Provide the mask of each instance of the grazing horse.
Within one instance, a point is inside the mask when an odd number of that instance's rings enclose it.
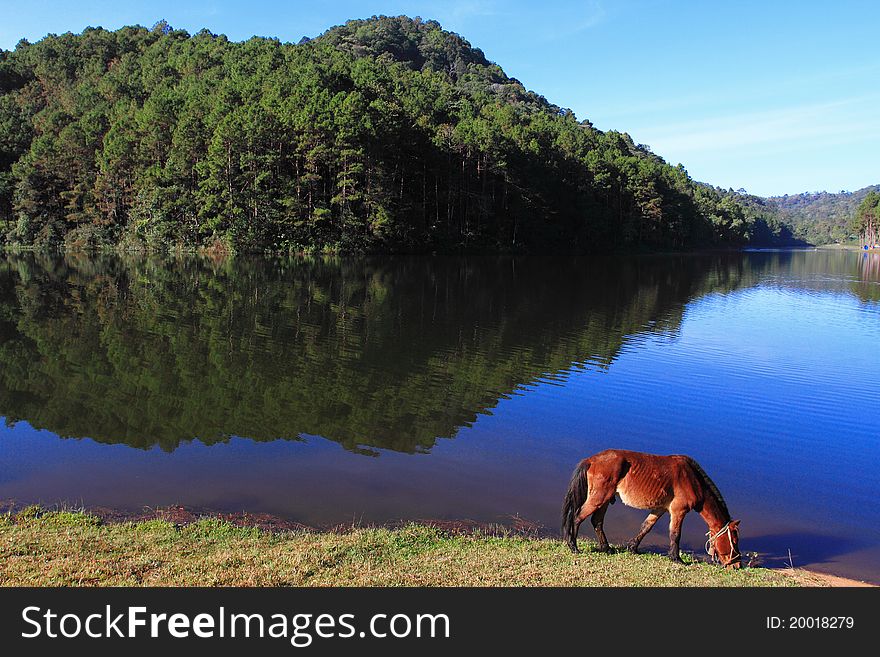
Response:
[[[669,558],[680,563],[679,545],[683,518],[690,510],[697,510],[708,525],[706,549],[713,560],[717,559],[725,566],[736,568],[741,567],[741,557],[738,547],[738,520],[732,520],[720,491],[696,461],[685,455],[662,456],[623,450],[605,450],[581,461],[573,473],[562,511],[563,536],[572,551],[578,553],[577,536],[581,523],[589,517],[597,535],[599,551],[607,551],[609,547],[603,528],[604,517],[609,504],[613,504],[617,493],[625,505],[650,511],[637,535],[625,545],[628,550],[636,552],[641,541],[665,512],[670,512]]]

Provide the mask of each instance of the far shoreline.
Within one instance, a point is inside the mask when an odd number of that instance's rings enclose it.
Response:
[[[571,251],[552,249],[537,251],[498,249],[409,250],[279,250],[217,249],[202,245],[183,244],[167,248],[124,248],[112,246],[97,248],[86,248],[61,246],[50,248],[18,245],[0,244],[0,255],[17,256],[26,254],[34,256],[110,257],[177,258],[204,258],[216,261],[233,260],[238,258],[415,258],[469,257],[482,258],[502,257],[509,258],[593,258],[631,256],[646,257],[743,254],[753,252],[776,252],[828,250],[861,250],[861,247],[845,245],[816,245],[805,243],[787,243],[783,244],[707,244],[678,249],[651,249],[637,246],[629,248],[624,247],[590,251]]]

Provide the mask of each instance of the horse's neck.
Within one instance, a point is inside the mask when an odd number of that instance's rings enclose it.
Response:
[[[730,519],[729,515],[723,511],[723,509],[713,495],[707,495],[700,513],[712,533],[719,531]]]

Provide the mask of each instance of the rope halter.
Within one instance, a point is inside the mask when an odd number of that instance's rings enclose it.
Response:
[[[718,561],[717,552],[714,548],[714,542],[722,535],[726,533],[731,548],[730,559],[729,563],[733,563],[734,559],[741,556],[739,552],[735,550],[732,532],[730,525],[731,521],[727,521],[716,534],[712,534],[711,530],[706,533],[708,537],[705,547],[707,554],[712,557],[713,561]]]

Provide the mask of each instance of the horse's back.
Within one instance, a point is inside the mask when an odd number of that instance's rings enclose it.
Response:
[[[682,454],[662,455],[623,449],[606,449],[583,460],[591,463],[612,463],[623,462],[633,465],[637,464],[643,467],[648,467],[658,470],[671,470],[677,468],[689,468],[694,461],[691,457]]]
[[[689,468],[692,459],[684,455],[659,455],[629,450],[615,449],[607,449],[584,459],[592,465],[598,465],[615,466],[622,463],[627,470],[635,469],[657,473],[672,472]]]
[[[690,507],[697,502],[691,463],[692,459],[684,455],[659,455],[627,450],[609,449],[594,455],[588,459],[591,465],[590,475],[606,477],[614,481],[614,485],[623,502],[628,506],[644,509],[666,509],[674,502]]]

